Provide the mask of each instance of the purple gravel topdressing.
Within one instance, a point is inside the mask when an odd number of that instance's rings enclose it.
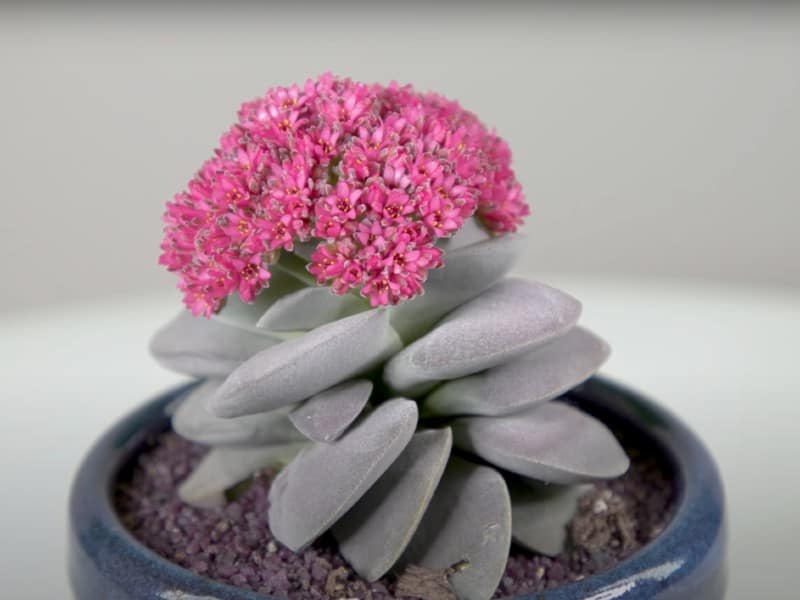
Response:
[[[393,575],[370,584],[353,572],[337,551],[334,539],[326,535],[303,553],[295,554],[274,541],[266,522],[271,473],[260,473],[242,495],[222,508],[200,509],[184,504],[177,497],[176,488],[203,456],[207,449],[170,432],[148,441],[132,468],[123,473],[115,491],[115,504],[123,522],[139,540],[162,556],[205,577],[289,600],[358,598],[376,600],[395,598],[396,580]],[[677,490],[667,465],[659,455],[625,439],[623,431],[620,438],[632,459],[631,469],[621,478],[599,483],[581,500],[579,511],[570,524],[568,548],[559,556],[550,558],[512,547],[505,575],[494,597],[501,598],[544,590],[606,570],[653,539],[671,519]]]

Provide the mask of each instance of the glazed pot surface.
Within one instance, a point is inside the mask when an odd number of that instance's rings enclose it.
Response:
[[[618,421],[640,433],[661,448],[673,464],[679,492],[675,515],[666,529],[648,545],[610,570],[558,588],[515,598],[519,600],[720,600],[724,597],[726,528],[722,486],[717,468],[701,442],[686,426],[664,409],[635,393],[601,378],[594,378],[569,394],[587,411]],[[162,558],[137,541],[120,522],[112,504],[112,488],[119,472],[139,450],[143,440],[149,435],[162,431],[168,426],[167,407],[186,391],[185,385],[150,401],[120,421],[95,444],[83,461],[73,485],[70,502],[69,557],[70,579],[76,600],[273,600],[266,596],[206,579]]]

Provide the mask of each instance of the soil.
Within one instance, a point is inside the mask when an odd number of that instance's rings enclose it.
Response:
[[[222,582],[290,600],[316,600],[420,598],[424,600],[446,600],[454,597],[446,578],[459,567],[437,572],[414,567],[402,574],[369,584],[353,572],[337,551],[335,541],[326,535],[303,553],[295,554],[275,542],[266,523],[271,472],[259,473],[245,490],[223,508],[199,509],[180,502],[175,490],[208,449],[169,432],[148,440],[133,464],[121,474],[115,490],[115,503],[122,520],[136,538],[162,556],[194,572]],[[512,546],[505,574],[494,597],[501,598],[537,592],[577,580],[608,569],[629,556],[658,535],[670,521],[678,492],[666,459],[622,430],[616,432],[632,459],[630,471],[618,479],[598,483],[581,499],[579,510],[568,527],[568,544],[562,555],[547,557]]]

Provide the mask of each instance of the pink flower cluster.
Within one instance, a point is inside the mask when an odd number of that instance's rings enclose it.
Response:
[[[226,297],[236,291],[249,303],[270,281],[269,267],[281,250],[292,251],[296,242],[319,241],[307,267],[320,284],[330,284],[336,294],[356,289],[375,306],[393,304],[421,293],[429,269],[442,266],[442,252],[436,240],[452,236],[473,214],[493,233],[514,232],[529,211],[510,165],[510,148],[471,113],[439,95],[416,93],[410,86],[366,84],[326,74],[301,86],[271,88],[265,95],[242,105],[238,121],[221,137],[220,146],[183,191],[167,204],[165,235],[159,262],[180,275],[179,287],[184,293],[184,302],[196,314],[210,315],[221,307]]]

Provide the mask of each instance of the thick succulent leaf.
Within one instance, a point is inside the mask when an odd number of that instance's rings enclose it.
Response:
[[[516,542],[535,552],[551,556],[555,556],[563,550],[567,535],[566,527],[575,514],[580,497],[591,489],[591,485],[579,485],[567,486],[538,484],[530,481],[508,480],[512,511],[512,536]]]
[[[388,323],[388,314],[385,309],[373,309],[321,326],[303,335],[267,349],[249,359],[229,376],[209,402],[209,410],[219,417],[233,417],[270,410],[305,399],[369,369],[383,361],[400,347],[400,339]]]
[[[223,307],[217,314],[213,315],[210,319],[249,329],[255,329],[258,321],[264,313],[278,300],[286,295],[307,288],[306,284],[296,277],[277,268],[273,268],[268,287],[264,288],[251,303],[245,303],[237,295],[232,295],[227,298]]]
[[[256,328],[256,324],[265,311],[279,298],[305,287],[304,283],[293,276],[275,268],[269,286],[260,292],[252,303],[244,303],[236,295],[228,297],[221,310],[210,318],[192,316],[187,310],[183,312],[157,332],[151,341],[151,352],[162,365],[173,370],[201,377],[220,377],[228,375],[247,359],[268,347],[281,343],[284,338]]]
[[[458,598],[465,600],[487,600],[492,597],[505,570],[511,539],[511,509],[508,491],[501,475],[493,469],[456,458],[451,458],[428,508],[408,547],[398,562],[398,569],[414,564],[433,569],[447,568],[462,561],[469,561],[465,568],[450,577]]]
[[[403,340],[409,342],[425,333],[438,321],[453,309],[479,295],[498,281],[510,270],[525,238],[520,235],[505,235],[451,250],[446,250],[444,256],[445,268],[431,270],[424,285],[424,294],[392,308],[391,321]]]
[[[352,427],[350,431],[332,444],[317,443],[305,450],[274,479],[270,491],[269,525],[276,539],[292,550],[297,551],[309,544],[332,525],[353,506],[397,458],[411,439],[417,423],[417,406],[415,402],[403,399],[393,399],[382,404]]]
[[[439,239],[437,243],[440,247],[448,252],[467,246],[479,243],[492,238],[492,235],[474,216],[465,220],[462,226],[452,237]]]
[[[453,421],[454,445],[471,452],[499,467],[524,476],[542,481],[561,484],[571,484],[620,476],[628,469],[629,459],[609,429],[598,420],[574,408],[559,402],[549,402],[511,415],[496,417],[463,417]]]
[[[368,305],[364,300],[352,294],[339,295],[332,293],[329,287],[306,287],[288,294],[279,299],[270,306],[257,323],[258,327],[267,330],[282,332],[304,330],[309,330],[329,322],[352,315],[367,309]]]
[[[355,379],[338,385],[321,392],[304,402],[289,414],[289,418],[297,430],[313,441],[329,443],[336,440],[358,416],[364,408],[374,387],[371,381],[362,379]]]
[[[494,416],[512,413],[526,407],[553,399],[586,380],[604,363],[610,352],[609,346],[600,338],[583,328],[575,327],[564,335],[543,345],[517,359],[476,374],[447,382],[438,387],[425,399],[424,410],[425,415],[483,415]]]
[[[452,444],[452,434],[449,428],[437,430],[427,430],[416,433],[400,456],[349,512],[336,523],[332,530],[339,544],[339,550],[358,574],[370,581],[378,580],[393,566],[409,543],[427,508],[448,461]]]
[[[174,319],[157,331],[150,343],[150,351],[160,364],[172,370],[200,377],[222,377],[227,375],[252,356],[265,349],[280,343],[281,339],[262,331],[234,326],[215,318],[195,317],[187,311],[183,311]]]
[[[207,410],[206,403],[220,385],[222,380],[207,380],[191,390],[185,399],[179,405],[172,418],[173,429],[185,438],[206,445],[233,445],[256,446],[267,444],[282,444],[304,440],[303,434],[295,428],[289,418],[289,414],[295,407],[290,406],[263,413],[228,419],[216,417]]]
[[[224,447],[212,448],[206,455],[191,474],[178,488],[178,495],[184,502],[201,507],[211,507],[224,505],[225,499],[225,491],[263,469],[283,466],[293,459],[309,443],[301,442],[291,444],[256,447]]]
[[[539,283],[509,277],[498,283],[484,293],[453,311],[430,332],[407,347],[389,361],[384,369],[384,379],[391,388],[398,392],[413,394],[437,381],[464,376],[510,361],[565,333],[575,325],[580,313],[580,303],[565,293]]]

